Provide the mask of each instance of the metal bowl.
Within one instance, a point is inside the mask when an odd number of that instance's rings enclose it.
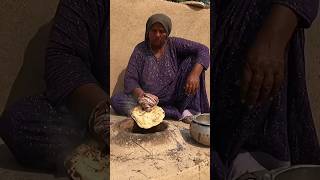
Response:
[[[318,180],[320,176],[320,165],[294,165],[296,166],[285,167],[277,168],[279,169],[265,170],[257,171],[252,173],[257,180]]]
[[[192,138],[196,141],[204,145],[209,146],[210,146],[210,114],[208,113],[204,113],[206,114],[202,114],[194,116],[190,125],[190,133]]]
[[[318,180],[320,176],[320,166],[318,165],[296,165],[284,170],[274,173],[274,178],[271,179],[276,180],[288,180],[286,179],[295,180]]]

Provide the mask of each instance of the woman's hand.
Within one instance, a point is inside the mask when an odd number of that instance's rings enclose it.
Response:
[[[196,63],[193,69],[188,76],[186,82],[185,89],[185,93],[189,95],[194,95],[197,91],[199,89],[200,83],[200,78],[199,78],[202,72],[203,68],[204,67],[200,64]]]
[[[284,56],[284,49],[280,51],[272,48],[268,46],[268,42],[263,41],[261,42],[257,42],[253,47],[249,49],[247,56],[246,62],[244,66],[242,81],[241,93],[242,101],[246,102],[250,105],[254,105],[257,103],[261,103],[268,99],[272,98],[279,90],[283,82],[284,78],[284,65],[285,61]]]
[[[141,105],[142,109],[148,112],[150,112],[152,107],[156,106],[157,105],[159,101],[158,97],[152,94],[148,93],[144,93],[143,95],[138,98],[138,103]]]
[[[297,25],[297,15],[289,8],[279,4],[274,4],[269,15],[266,19],[262,27],[258,33],[253,46],[249,49],[243,71],[243,75],[241,85],[241,95],[242,101],[246,101],[248,105],[253,105],[264,102],[267,99],[273,98],[280,88],[283,83],[285,71],[285,51],[293,33]]]
[[[104,145],[108,146],[109,144],[110,121],[110,104],[108,99],[106,99],[98,104],[94,110],[93,110],[89,120],[89,128],[92,134],[96,137],[98,141],[103,143]]]
[[[194,95],[199,88],[199,76],[193,73],[190,73],[187,78],[186,82],[185,89],[186,94],[190,95]]]

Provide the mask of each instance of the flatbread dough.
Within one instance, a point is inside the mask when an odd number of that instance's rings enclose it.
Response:
[[[141,106],[137,106],[132,110],[131,115],[131,116],[135,121],[138,125],[140,127],[146,129],[148,129],[157,125],[161,123],[163,120],[165,116],[165,112],[164,111],[161,107],[157,106],[152,107],[151,111],[149,112],[143,110]]]
[[[89,141],[91,142],[87,142],[78,146],[65,161],[65,165],[70,179],[75,180],[79,179],[84,180],[110,180],[109,175],[110,177],[109,170],[109,156],[105,155],[103,155],[101,151],[99,149],[97,143],[93,140]]]

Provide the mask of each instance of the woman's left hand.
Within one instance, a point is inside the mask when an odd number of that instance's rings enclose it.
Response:
[[[186,81],[185,90],[186,94],[190,95],[194,95],[197,91],[199,88],[199,75],[198,75],[195,73],[191,72],[188,76]]]
[[[292,35],[296,28],[298,20],[296,14],[289,8],[285,6],[277,4],[273,4],[271,11],[257,35],[254,44],[248,50],[247,58],[244,66],[241,87],[241,97],[243,102],[247,102],[251,107],[257,104],[260,104],[264,102],[268,99],[272,99],[279,91],[284,81],[285,75],[285,56],[287,45]]]
[[[196,63],[187,78],[185,88],[184,86],[185,92],[186,94],[191,95],[195,95],[200,86],[200,76],[203,70],[203,65],[198,63]]]
[[[268,40],[258,41],[249,49],[243,71],[243,74],[241,86],[241,93],[242,101],[251,106],[265,102],[269,98],[274,97],[278,91],[279,91],[284,79],[284,65],[285,61],[284,56],[284,49],[278,48],[274,48],[270,46]]]

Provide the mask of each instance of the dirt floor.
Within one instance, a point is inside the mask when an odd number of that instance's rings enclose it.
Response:
[[[181,122],[170,120],[163,120],[169,127],[164,131],[158,132],[151,134],[141,134],[131,133],[121,128],[126,120],[126,117],[120,116],[112,116],[111,136],[110,163],[110,172],[112,180],[132,179],[140,180],[145,179],[167,179],[165,180],[183,179],[194,180],[192,179],[203,180],[210,179],[210,148],[202,145],[192,139],[189,132],[189,125]]]
[[[179,122],[168,120],[168,132],[161,136],[153,136],[152,138],[144,139],[137,136],[124,139],[120,137],[115,138],[118,133],[113,127],[111,136],[116,139],[111,140],[110,171],[111,175],[110,179],[114,180],[133,179],[141,180],[146,179],[167,180],[186,179],[191,180],[195,179],[200,180],[205,180],[210,179],[210,174],[209,170],[210,164],[210,152],[208,147],[200,145],[191,138],[189,132],[189,125]],[[67,177],[57,176],[51,173],[39,171],[22,167],[16,161],[6,145],[5,146],[0,138],[0,180],[67,180]],[[111,121],[115,124],[127,118],[123,116],[118,116],[113,114],[111,117]]]

